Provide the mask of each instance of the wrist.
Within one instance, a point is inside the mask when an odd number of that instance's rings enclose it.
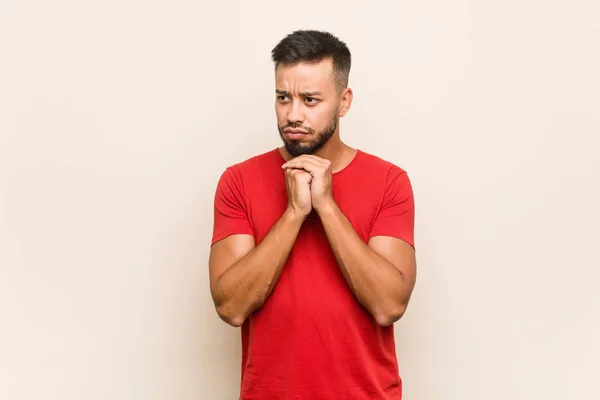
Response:
[[[315,208],[315,210],[320,216],[332,214],[337,210],[337,204],[333,198],[334,197],[330,197],[328,200],[323,203],[324,204],[318,207],[320,208]]]
[[[295,223],[302,224],[307,217],[308,215],[300,212],[296,209],[294,207],[288,206],[285,211],[282,217],[285,220],[291,223]]]

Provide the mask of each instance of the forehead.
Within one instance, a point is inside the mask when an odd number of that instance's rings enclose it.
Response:
[[[288,65],[284,64],[280,64],[277,69],[275,74],[277,89],[292,89],[296,88],[300,89],[315,88],[325,89],[329,87],[334,88],[333,71],[333,64],[331,58],[327,58],[316,63],[304,62]]]

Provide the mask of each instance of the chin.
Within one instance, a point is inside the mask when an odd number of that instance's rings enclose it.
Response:
[[[304,146],[294,145],[290,145],[286,142],[286,149],[292,156],[297,157],[301,155],[308,154],[314,154],[316,150],[313,146],[308,145]]]

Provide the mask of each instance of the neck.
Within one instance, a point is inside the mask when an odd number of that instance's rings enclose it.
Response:
[[[327,142],[325,146],[318,150],[314,155],[319,157],[330,161],[332,170],[334,172],[343,168],[344,160],[347,156],[348,150],[350,150],[350,147],[334,136]]]

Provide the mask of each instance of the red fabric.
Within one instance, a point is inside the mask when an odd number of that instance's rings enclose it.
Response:
[[[241,329],[242,343],[242,370],[240,400],[305,399],[402,399],[402,385],[396,357],[393,326],[383,327],[359,304],[343,278],[317,214],[313,212],[304,223],[273,292],[262,307],[247,319]],[[359,151],[351,163],[341,171],[333,175],[333,195],[339,207],[349,220],[365,244],[371,236],[384,235],[400,238],[414,246],[414,205],[412,188],[406,171],[375,156]],[[253,234],[258,245],[285,210],[287,201],[284,172],[280,167],[285,161],[276,149],[226,168],[219,181],[215,198],[213,243],[232,234]]]

